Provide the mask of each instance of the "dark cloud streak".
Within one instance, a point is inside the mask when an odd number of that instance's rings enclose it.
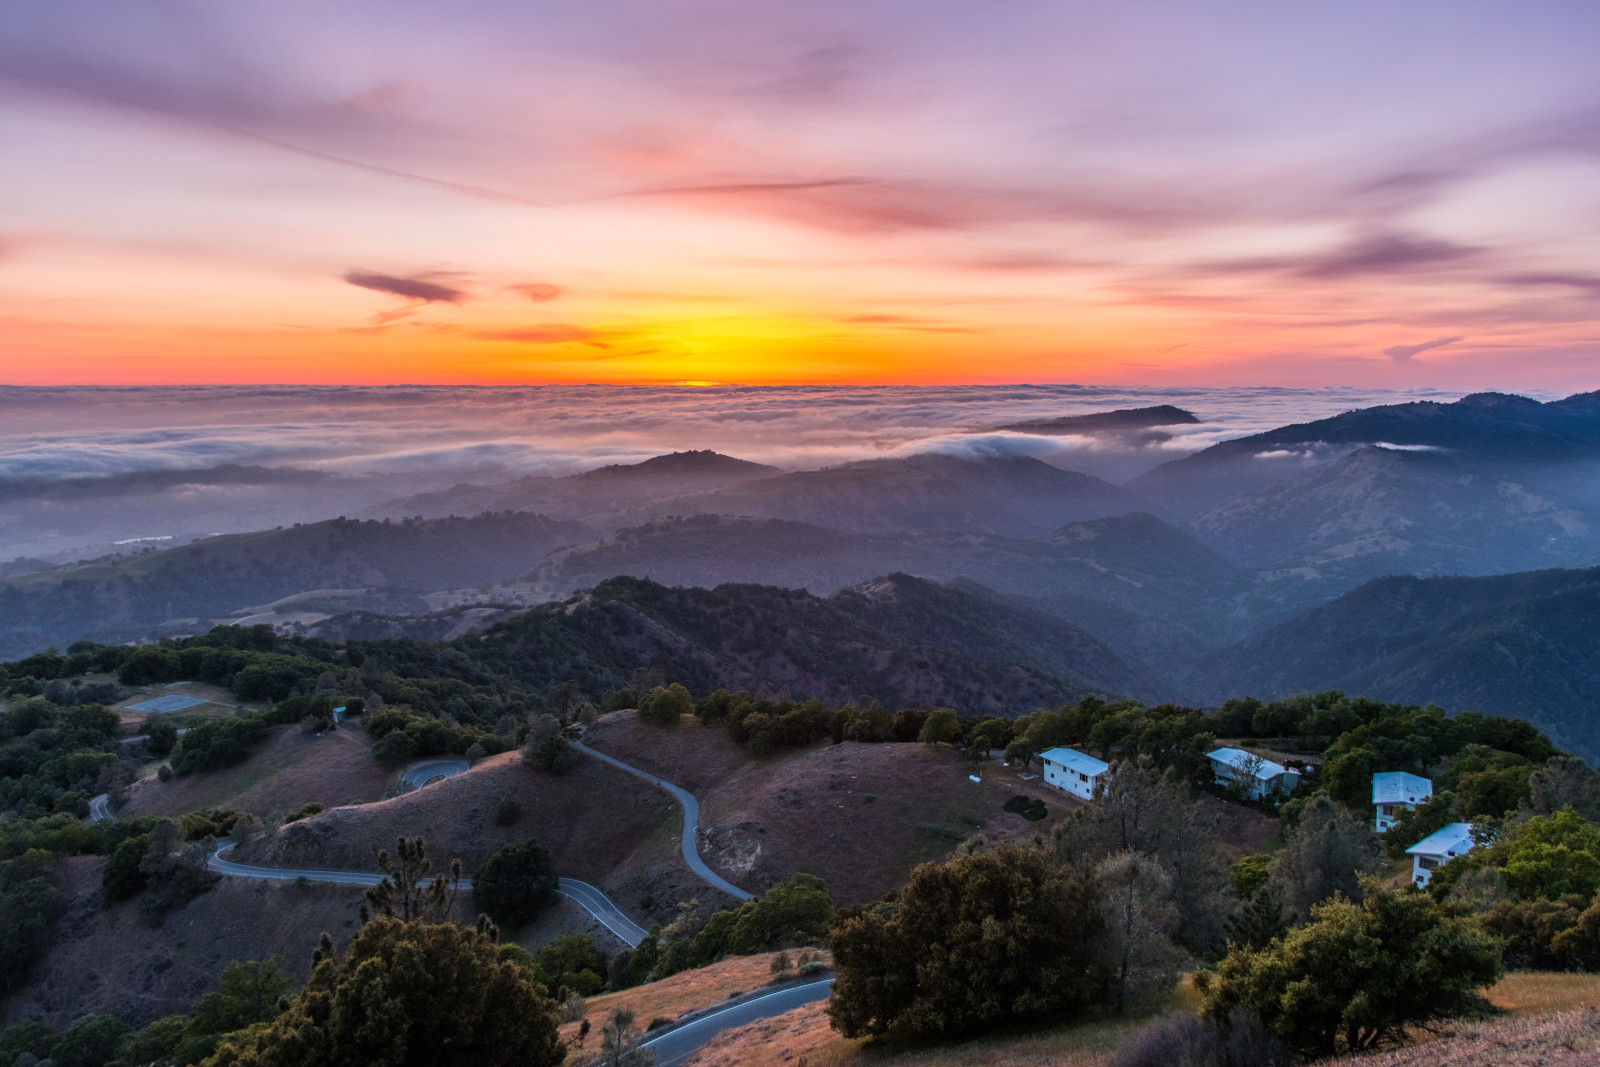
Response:
[[[358,271],[352,271],[344,275],[344,280],[351,285],[426,303],[447,303],[458,304],[469,295],[463,290],[437,283],[421,277],[405,277]]]

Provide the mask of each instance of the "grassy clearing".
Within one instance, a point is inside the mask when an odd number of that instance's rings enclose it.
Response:
[[[1520,1015],[1532,1015],[1588,1008],[1600,1009],[1600,975],[1556,972],[1512,972],[1489,991],[1488,999],[1499,1008]]]

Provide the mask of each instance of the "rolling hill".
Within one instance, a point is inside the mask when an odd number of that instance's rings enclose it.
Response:
[[[1449,710],[1474,710],[1529,719],[1560,746],[1595,760],[1600,752],[1600,567],[1581,570],[1554,570],[1474,578],[1391,577],[1374,580],[1295,619],[1263,631],[1218,655],[1195,684],[1210,700],[1248,693],[1265,699],[1334,688],[1383,700],[1437,704]]]
[[[387,610],[415,610],[410,594],[479,584],[523,572],[554,548],[595,536],[587,526],[537,515],[517,513],[419,522],[355,521],[340,519],[255,533],[225,535],[158,552],[109,559],[18,576],[0,583],[0,658],[28,654],[46,646],[86,639],[121,641],[148,635],[169,623],[226,618],[242,610],[313,590],[340,590],[345,602],[375,588]]]

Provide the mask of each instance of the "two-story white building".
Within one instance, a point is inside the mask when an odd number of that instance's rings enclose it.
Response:
[[[1373,775],[1373,786],[1372,801],[1375,807],[1375,832],[1382,833],[1387,831],[1401,812],[1414,810],[1418,804],[1426,802],[1432,795],[1432,784],[1430,780],[1407,772],[1380,772]]]
[[[1221,747],[1206,754],[1212,765],[1216,784],[1224,786],[1250,778],[1247,791],[1250,799],[1255,800],[1267,795],[1286,795],[1292,792],[1299,780],[1298,772],[1245,750],[1227,747]]]
[[[1419,887],[1425,887],[1429,884],[1433,871],[1450,860],[1471,850],[1475,843],[1472,835],[1473,824],[1464,822],[1452,823],[1428,836],[1406,850],[1413,858],[1413,883]]]
[[[1085,799],[1092,799],[1097,781],[1110,768],[1108,763],[1073,749],[1056,747],[1039,754],[1044,770],[1043,779],[1045,783]]]

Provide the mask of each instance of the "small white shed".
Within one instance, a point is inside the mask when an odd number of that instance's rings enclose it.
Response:
[[[1043,779],[1045,783],[1085,799],[1092,799],[1098,779],[1110,768],[1108,763],[1073,749],[1057,747],[1047,750],[1040,755],[1044,770]]]
[[[1375,831],[1382,834],[1389,829],[1402,811],[1414,810],[1417,804],[1425,802],[1432,796],[1432,785],[1431,780],[1406,772],[1380,772],[1373,775],[1373,803],[1375,807]]]
[[[1428,836],[1406,850],[1413,858],[1413,883],[1419,887],[1426,887],[1431,879],[1432,872],[1450,860],[1471,850],[1475,843],[1472,835],[1473,824],[1464,822],[1452,823]]]

